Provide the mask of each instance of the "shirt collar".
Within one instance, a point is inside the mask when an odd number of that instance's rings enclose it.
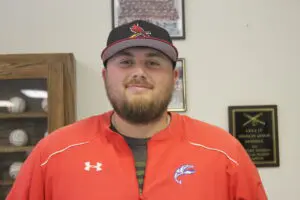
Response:
[[[175,113],[171,112],[169,113],[171,118],[169,125],[169,126],[155,134],[151,137],[150,141],[161,141],[178,139],[182,139],[183,137],[183,125],[180,114]],[[111,129],[111,117],[114,111],[109,111],[105,113],[104,113],[101,118],[101,122],[100,122],[103,126],[103,130],[105,137],[109,140],[117,140],[121,138],[122,138],[122,136]]]

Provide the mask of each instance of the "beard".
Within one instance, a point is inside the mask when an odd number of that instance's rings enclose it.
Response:
[[[174,85],[172,81],[161,91],[156,94],[153,94],[151,98],[146,98],[142,95],[138,95],[129,99],[126,95],[125,91],[122,93],[115,91],[111,85],[105,79],[105,86],[107,95],[110,102],[115,112],[122,118],[128,122],[132,124],[148,124],[155,121],[159,120],[167,109],[172,97]],[[132,80],[131,83],[142,83],[138,80]]]

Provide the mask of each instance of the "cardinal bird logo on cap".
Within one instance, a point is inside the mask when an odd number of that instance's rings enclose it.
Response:
[[[131,36],[129,37],[132,38],[144,37],[148,37],[152,34],[151,33],[150,31],[146,31],[141,27],[137,24],[134,24],[134,25],[130,27],[131,32],[135,33]]]

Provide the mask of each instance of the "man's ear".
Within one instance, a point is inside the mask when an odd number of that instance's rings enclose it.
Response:
[[[102,71],[102,77],[105,82],[107,70],[105,69],[107,68],[103,68]]]
[[[179,77],[179,73],[178,70],[174,69],[174,73],[173,71],[174,75],[174,81],[173,79],[174,85]]]

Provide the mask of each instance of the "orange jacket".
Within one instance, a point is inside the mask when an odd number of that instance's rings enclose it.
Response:
[[[267,198],[257,170],[246,152],[238,141],[228,133],[217,127],[172,112],[172,120],[169,127],[153,136],[148,143],[148,152],[144,183],[143,193],[139,194],[138,185],[132,153],[122,136],[110,130],[110,117],[113,112],[108,112],[101,115],[88,118],[57,130],[39,142],[23,165],[6,200],[142,200],[183,200],[266,200]]]

